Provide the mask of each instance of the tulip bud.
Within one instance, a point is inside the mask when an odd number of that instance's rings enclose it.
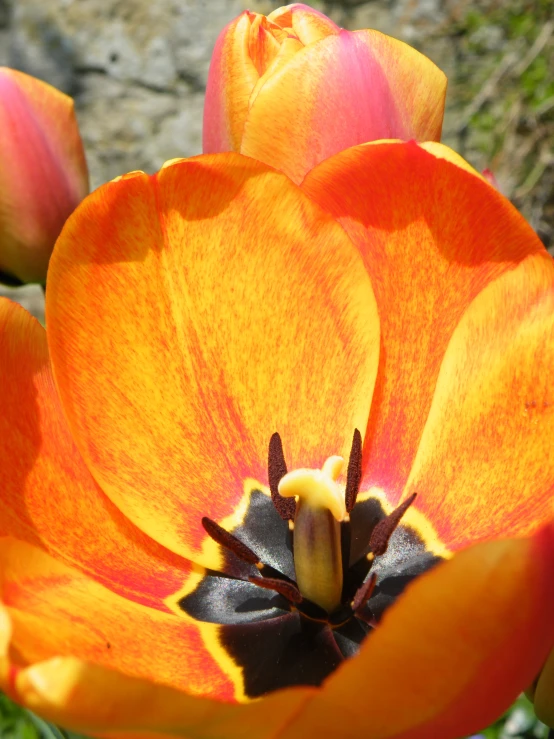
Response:
[[[54,244],[67,218],[88,192],[88,173],[83,147],[75,117],[72,99],[49,85],[21,72],[6,68],[0,68],[0,281],[15,284],[30,282],[45,282],[48,263]]]
[[[203,152],[237,151],[265,162],[285,172],[296,182],[300,182],[308,171],[321,161],[349,147],[377,139],[440,140],[447,78],[431,61],[407,45],[373,30],[350,32],[342,30],[324,15],[301,4],[294,4],[277,10],[267,16],[246,11],[226,27],[217,40],[209,72],[204,115]]]
[[[545,724],[554,729],[554,649],[550,654],[538,678],[533,686],[526,692],[529,699],[533,701],[537,717]]]

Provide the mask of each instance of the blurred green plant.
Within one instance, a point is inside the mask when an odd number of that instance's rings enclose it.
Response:
[[[522,212],[549,248],[554,248],[554,74],[554,0],[478,0],[466,8],[449,27],[448,32],[454,42],[457,61],[455,72],[450,78],[450,87],[455,103],[451,114],[455,129],[452,144],[478,169],[490,168],[496,176],[501,190]]]
[[[58,728],[44,721],[37,716],[17,706],[4,695],[0,693],[0,739],[86,739],[76,734]]]
[[[3,739],[44,739],[25,711],[16,706],[4,695],[0,695],[0,736]]]

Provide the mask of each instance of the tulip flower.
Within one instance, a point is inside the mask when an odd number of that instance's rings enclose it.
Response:
[[[48,263],[53,247],[66,219],[88,192],[88,174],[83,147],[74,113],[73,100],[44,82],[12,69],[0,67],[0,281],[13,285],[29,282],[45,282]]]
[[[236,738],[452,739],[474,733],[500,715],[537,675],[554,643],[554,529],[552,521],[554,393],[547,369],[554,360],[554,263],[538,239],[510,203],[450,150],[439,144],[379,142],[343,151],[312,170],[301,187],[264,163],[233,152],[170,162],[155,176],[134,172],[95,190],[70,217],[56,245],[49,270],[45,330],[17,304],[0,300],[0,486],[3,504],[0,514],[0,685],[15,700],[53,722],[97,737]]]
[[[228,25],[219,36],[213,55],[208,80],[204,113],[203,148],[205,153],[236,151],[260,160],[282,170],[298,183],[316,164],[348,147],[377,139],[440,140],[446,89],[446,77],[430,60],[404,43],[373,30],[350,32],[340,29],[326,16],[302,4],[293,4],[274,11],[268,17],[247,10]]]

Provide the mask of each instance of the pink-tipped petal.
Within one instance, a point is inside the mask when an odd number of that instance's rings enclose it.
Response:
[[[203,153],[210,153],[240,150],[240,143],[247,114],[250,95],[259,78],[258,71],[250,56],[249,49],[250,30],[255,15],[246,11],[227,25],[218,38],[212,55],[206,91],[203,125]]]
[[[25,282],[44,282],[51,251],[65,221],[80,201],[88,192],[88,173],[82,145],[71,99],[49,85],[25,74],[6,68],[0,68],[0,209],[0,275]]]
[[[439,139],[441,130],[446,83],[443,73],[426,58],[405,44],[375,31],[343,32],[337,35],[331,35],[298,51],[289,62],[267,75],[248,111],[240,152],[265,162],[283,171],[298,183],[318,163],[346,148],[372,140],[392,138],[426,140]]]

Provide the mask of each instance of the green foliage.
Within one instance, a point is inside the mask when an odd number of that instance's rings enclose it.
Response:
[[[0,739],[87,739],[76,734],[62,730],[44,721],[38,717],[14,704],[4,695],[0,693]]]
[[[452,15],[448,32],[453,44],[456,62],[449,76],[450,105],[447,109],[446,142],[459,152],[478,170],[489,168],[494,172],[502,193],[507,196],[529,221],[547,247],[554,248],[554,87],[554,30],[551,23],[554,18],[554,0],[475,0],[461,13]]]
[[[506,715],[478,736],[483,739],[547,739],[548,733],[548,728],[543,724],[537,720],[534,714],[532,704],[523,696],[521,696]]]
[[[42,736],[29,718],[27,714],[12,703],[4,696],[0,694],[0,736],[3,739],[47,739]]]

